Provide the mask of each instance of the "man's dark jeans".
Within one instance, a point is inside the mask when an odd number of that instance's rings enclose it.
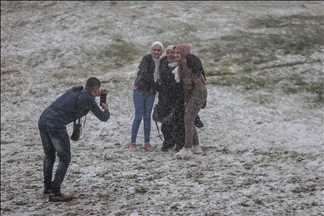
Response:
[[[56,195],[60,194],[60,188],[66,174],[69,164],[71,160],[70,141],[69,137],[67,133],[66,126],[55,121],[42,118],[38,121],[38,126],[39,130],[45,155],[44,160],[43,168],[44,176],[44,188],[51,189],[51,193]],[[56,156],[56,152],[60,160],[59,161],[55,175],[53,182],[52,180],[53,168]]]

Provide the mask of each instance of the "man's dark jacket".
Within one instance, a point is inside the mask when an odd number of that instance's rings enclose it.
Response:
[[[40,117],[51,121],[60,124],[66,125],[74,121],[74,103],[78,89],[80,92],[77,104],[77,108],[76,119],[78,119],[86,115],[90,110],[100,121],[106,121],[110,118],[110,113],[108,109],[103,110],[100,108],[95,100],[95,98],[92,94],[88,89],[83,89],[83,86],[74,86],[57,99],[48,107],[44,110]]]

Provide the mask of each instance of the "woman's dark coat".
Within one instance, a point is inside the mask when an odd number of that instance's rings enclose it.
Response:
[[[140,89],[144,91],[149,92],[153,89],[154,85],[154,76],[155,64],[153,58],[151,54],[148,54],[144,56],[139,66],[139,71],[138,69],[136,80],[135,78],[134,85],[136,86]]]

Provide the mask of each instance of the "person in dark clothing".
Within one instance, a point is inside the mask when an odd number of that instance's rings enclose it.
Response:
[[[160,62],[160,67],[161,77],[156,83],[156,89],[158,93],[158,99],[157,110],[159,117],[163,118],[167,117],[170,113],[174,111],[173,119],[171,124],[167,124],[162,122],[161,126],[161,130],[163,134],[164,138],[163,144],[161,148],[162,151],[166,151],[170,148],[175,147],[175,151],[179,151],[183,147],[184,143],[184,124],[183,120],[184,114],[184,110],[183,101],[184,101],[182,84],[176,80],[175,74],[172,72],[176,70],[177,64],[174,59],[173,53],[173,49],[174,45],[169,45],[166,50],[166,56],[163,57]]]
[[[154,84],[160,77],[159,64],[160,66],[160,57],[163,51],[163,45],[160,41],[156,41],[152,43],[150,53],[144,56],[139,66],[139,68],[133,87],[133,98],[135,110],[135,114],[131,130],[131,142],[128,149],[132,152],[136,152],[136,140],[138,132],[142,120],[143,118],[144,124],[144,149],[149,152],[151,152],[154,150],[150,144],[151,120],[151,115],[154,102],[155,98],[156,91],[154,88]]]
[[[110,113],[108,109],[108,103],[102,104],[103,112],[95,101],[95,96],[100,96],[101,92],[106,91],[105,87],[100,89],[100,82],[96,77],[92,77],[87,80],[85,88],[82,86],[75,86],[68,90],[43,111],[39,118],[38,125],[43,148],[45,154],[43,167],[44,175],[44,194],[49,194],[49,201],[56,202],[60,202],[72,200],[74,196],[61,194],[61,186],[67,171],[71,159],[70,140],[67,131],[66,125],[74,121],[74,118],[78,119],[86,115],[90,110],[101,121],[106,122],[110,117]],[[52,173],[56,155],[59,157],[59,161],[55,175],[54,180],[52,180]],[[76,104],[76,115],[74,109],[74,103],[78,93],[78,100]]]

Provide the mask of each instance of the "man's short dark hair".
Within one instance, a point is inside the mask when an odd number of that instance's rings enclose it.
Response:
[[[86,84],[86,88],[90,90],[91,91],[92,91],[96,88],[100,88],[101,84],[100,80],[98,78],[94,77],[91,77],[87,80]]]

